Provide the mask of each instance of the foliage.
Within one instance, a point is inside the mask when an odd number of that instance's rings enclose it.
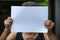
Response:
[[[39,2],[40,6],[48,6],[48,0],[34,0],[38,2]]]

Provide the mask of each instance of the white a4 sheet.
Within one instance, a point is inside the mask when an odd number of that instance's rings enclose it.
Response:
[[[11,28],[11,32],[33,32],[46,33],[48,32],[48,30],[44,25],[45,20],[48,20],[48,6],[11,6],[11,16],[13,20],[13,23]]]

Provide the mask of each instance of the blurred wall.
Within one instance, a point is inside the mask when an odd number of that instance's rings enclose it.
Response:
[[[60,0],[55,0],[55,16],[56,26],[55,30],[56,28],[56,36],[58,37],[60,37]],[[59,38],[59,39],[60,39],[60,38]]]

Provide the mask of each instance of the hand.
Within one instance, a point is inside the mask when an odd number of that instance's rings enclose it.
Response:
[[[5,21],[4,19],[4,24],[6,29],[10,29],[13,21],[11,17],[8,17]]]
[[[46,20],[44,24],[48,29],[52,29],[54,25],[54,24],[55,23],[50,20]]]

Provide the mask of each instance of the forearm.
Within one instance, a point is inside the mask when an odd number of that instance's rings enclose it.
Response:
[[[44,38],[45,40],[49,40],[48,34],[46,33],[44,33]]]
[[[6,40],[6,39],[10,32],[10,29],[7,29],[5,28],[1,36],[0,37],[1,40]]]
[[[48,36],[50,40],[57,40],[57,39],[52,30],[50,28],[48,31]]]

